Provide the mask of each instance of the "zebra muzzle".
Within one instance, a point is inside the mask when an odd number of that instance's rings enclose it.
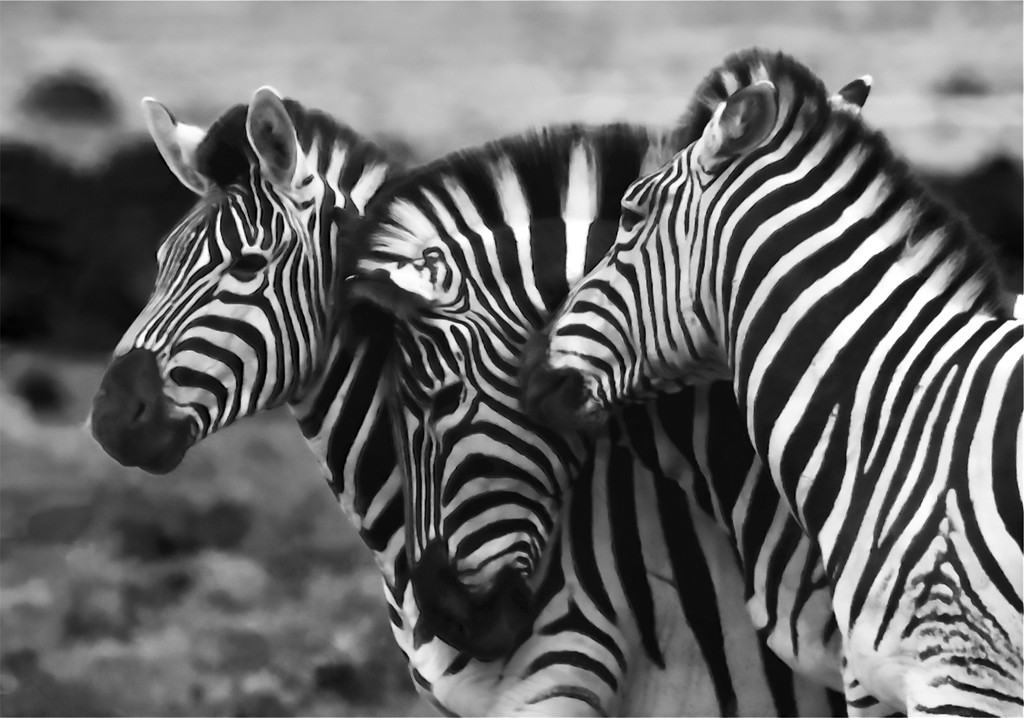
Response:
[[[528,634],[535,617],[536,607],[533,593],[523,576],[511,569],[503,571],[485,593],[473,593],[459,581],[443,541],[434,541],[422,550],[420,560],[412,567],[411,582],[421,612],[415,633],[422,640],[435,636],[454,648],[482,661],[494,660],[512,653]]]
[[[111,362],[104,374],[98,391],[94,398],[91,419],[91,429],[94,437],[109,455],[123,465],[141,468],[151,473],[164,474],[177,466],[194,439],[195,433],[187,420],[171,416],[169,411],[155,354],[145,349],[135,349]]]
[[[560,431],[571,430],[596,431],[607,423],[608,414],[596,400],[582,371],[572,367],[553,367],[549,360],[550,337],[545,331],[538,331],[532,335],[524,348],[519,373],[519,384],[521,388],[520,402],[527,415],[541,424]]]

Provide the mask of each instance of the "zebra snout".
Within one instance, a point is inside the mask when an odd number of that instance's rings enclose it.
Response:
[[[473,593],[459,581],[443,540],[432,541],[422,552],[420,560],[412,567],[411,581],[420,612],[417,634],[436,637],[477,660],[488,661],[510,655],[526,636],[532,626],[536,607],[534,597],[523,576],[511,569],[503,571],[492,586],[485,593]]]
[[[539,331],[532,336],[525,346],[519,372],[521,405],[528,416],[540,423],[557,430],[580,430],[593,431],[604,425],[607,420],[606,411],[596,400],[583,372],[573,367],[555,367],[551,365],[549,335],[544,331]]]
[[[98,391],[94,398],[91,419],[91,429],[94,437],[106,452],[123,465],[143,468],[152,473],[166,473],[178,465],[191,442],[192,433],[186,420],[174,418],[169,414],[156,356],[148,350],[135,349],[111,362],[104,374]]]

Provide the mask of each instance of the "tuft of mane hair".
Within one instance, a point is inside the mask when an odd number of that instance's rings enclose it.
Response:
[[[578,124],[556,125],[505,137],[479,146],[457,151],[401,175],[381,190],[346,254],[350,256],[372,256],[382,261],[417,258],[422,244],[434,239],[429,226],[408,226],[414,216],[433,216],[431,197],[444,203],[454,187],[468,195],[484,222],[491,227],[506,225],[511,219],[504,217],[501,199],[502,183],[514,178],[525,200],[529,221],[560,217],[574,155],[582,148],[597,179],[597,218],[618,222],[622,195],[629,183],[643,172],[652,170],[680,148],[677,130],[658,132],[642,126],[621,123],[597,126]]]
[[[255,158],[246,136],[245,124],[248,107],[243,104],[237,104],[226,111],[210,127],[196,150],[197,169],[203,175],[211,180],[222,189],[247,178]]]
[[[862,115],[833,111],[824,83],[806,66],[785,53],[757,48],[750,48],[730,55],[701,81],[678,126],[678,135],[683,147],[699,139],[719,104],[740,89],[762,80],[769,80],[792,99],[794,109],[803,123],[802,131],[809,133],[831,132],[853,142],[864,155],[863,161],[878,166],[880,175],[886,178],[901,205],[909,209],[914,219],[905,238],[908,252],[924,241],[935,243],[928,246],[946,260],[953,287],[974,282],[981,306],[998,317],[1011,317],[1013,312],[1001,290],[1001,279],[991,244],[980,235],[953,206],[942,201],[924,182],[905,157],[894,151],[884,133],[865,124]]]
[[[365,169],[375,165],[389,164],[387,153],[373,142],[362,137],[348,126],[319,110],[305,108],[297,101],[285,98],[283,103],[295,127],[300,146],[307,153],[315,142],[326,147],[342,146],[347,149],[345,165],[339,185],[344,191],[350,191]],[[197,169],[222,189],[248,178],[256,159],[246,136],[247,105],[238,104],[225,111],[210,127],[197,149]],[[318,159],[318,171],[324,173],[330,158],[330,152],[320,152]]]

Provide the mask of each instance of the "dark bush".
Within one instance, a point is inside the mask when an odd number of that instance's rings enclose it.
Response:
[[[67,69],[36,80],[21,100],[20,107],[27,115],[49,119],[80,123],[109,124],[118,120],[117,105],[110,93],[95,78],[76,69]]]
[[[997,256],[1007,291],[1024,292],[1024,196],[1024,166],[1021,159],[1003,155],[990,158],[964,173],[929,174],[924,177],[925,182],[940,196],[965,215],[968,221],[991,242]]]
[[[88,180],[41,149],[20,142],[2,142],[0,146],[0,338],[16,341],[32,341],[48,336],[53,330],[53,321],[59,310],[61,296],[81,262],[75,245],[67,241],[66,229],[80,212],[87,190]]]
[[[56,415],[68,405],[69,399],[66,389],[62,386],[58,377],[52,373],[39,369],[29,369],[19,376],[15,382],[13,389],[15,394],[26,400],[33,412],[38,416]]]
[[[942,79],[933,84],[934,93],[947,96],[984,96],[992,93],[992,88],[984,76],[976,70],[969,68],[958,68]]]
[[[5,340],[38,342],[64,349],[108,352],[144,305],[155,279],[155,252],[160,240],[196,200],[170,172],[148,137],[123,146],[98,172],[80,175],[37,148],[13,143],[0,144],[2,235],[0,242],[2,285],[0,334]]]

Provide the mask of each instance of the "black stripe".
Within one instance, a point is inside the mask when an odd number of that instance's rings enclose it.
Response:
[[[360,536],[371,550],[379,553],[385,550],[392,537],[405,528],[404,506],[404,496],[400,493],[388,501],[387,505],[377,516],[371,524],[364,524],[360,531]]]
[[[614,641],[610,635],[587,618],[580,609],[577,603],[570,597],[566,614],[541,627],[538,635],[554,635],[559,633],[574,634],[589,637],[604,648],[614,657],[621,673],[625,673],[627,669],[627,661],[621,647]]]
[[[653,596],[647,573],[636,512],[635,480],[633,456],[628,449],[612,445],[607,470],[607,498],[608,524],[611,529],[612,551],[617,572],[632,614],[637,623],[642,643],[649,658],[658,666],[664,668],[665,662],[658,640]]]
[[[371,341],[365,346],[366,350],[357,368],[358,374],[350,383],[349,392],[342,403],[330,436],[326,451],[325,462],[340,491],[344,492],[344,470],[345,464],[362,427],[367,419],[372,403],[380,384],[382,367],[385,366],[390,347],[388,342]]]
[[[795,716],[799,714],[795,696],[794,677],[792,670],[773,653],[764,642],[759,640],[759,649],[765,672],[765,677],[776,708],[776,714],[780,716]]]
[[[597,565],[595,554],[596,545],[593,539],[593,519],[592,515],[593,505],[594,457],[593,452],[588,452],[587,459],[574,484],[573,499],[570,504],[568,520],[571,538],[572,560],[580,586],[593,601],[604,616],[614,621],[616,615]]]
[[[1020,696],[1008,694],[1004,692],[985,687],[963,682],[951,676],[946,676],[930,685],[934,687],[946,685],[952,686],[961,691],[982,696],[1003,702],[1011,703],[1017,705],[1024,705],[1024,701]]]
[[[608,685],[614,691],[618,691],[618,679],[609,669],[598,661],[587,655],[576,651],[550,651],[543,654],[532,661],[523,673],[522,678],[528,679],[548,667],[556,665],[565,665],[591,673]]]
[[[926,706],[919,704],[914,707],[916,712],[927,714],[944,715],[953,715],[980,718],[997,718],[1002,714],[997,714],[961,705],[945,704],[934,706]]]
[[[725,650],[722,626],[717,599],[717,593],[704,550],[698,538],[685,494],[677,484],[666,477],[656,477],[656,491],[659,516],[681,607],[709,669],[721,715],[735,715],[737,699]]]

